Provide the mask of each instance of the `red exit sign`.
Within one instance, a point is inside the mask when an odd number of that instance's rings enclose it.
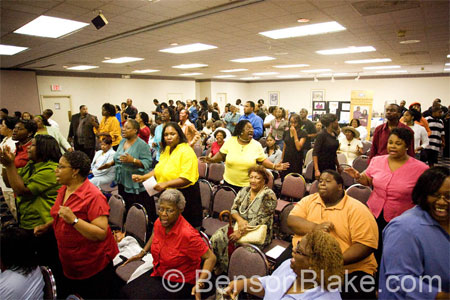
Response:
[[[61,91],[61,86],[57,84],[53,85],[51,85],[51,91]]]

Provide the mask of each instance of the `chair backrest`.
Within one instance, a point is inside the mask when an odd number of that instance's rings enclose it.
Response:
[[[372,191],[370,187],[359,184],[355,184],[351,186],[346,190],[347,195],[358,200],[364,204],[366,204],[370,196]]]
[[[314,180],[314,166],[313,161],[311,161],[307,164],[306,169],[304,175],[306,180],[308,180],[310,182]]]
[[[344,171],[341,173],[340,173],[342,177],[344,182],[344,186],[345,188],[349,187],[355,183],[355,181],[349,174]],[[346,164],[340,164],[340,168],[341,167],[344,169],[351,167],[350,165]]]
[[[368,156],[364,155],[360,155],[362,156],[359,156],[354,160],[352,164],[354,169],[361,173],[368,167]]]
[[[318,192],[318,184],[319,184],[318,180],[315,180],[312,184],[309,191],[309,194],[313,194]]]
[[[306,166],[313,160],[312,156],[313,148],[312,148],[308,150],[305,157],[304,161],[304,165]]]
[[[266,137],[262,137],[258,140],[262,147],[265,148],[267,146],[266,141]]]
[[[363,153],[364,155],[368,155],[368,151],[371,149],[372,143],[369,141],[362,141],[363,147]]]
[[[206,150],[206,154],[205,155],[207,156],[211,153],[212,149],[212,147],[210,147]]]
[[[347,158],[345,154],[343,153],[337,153],[337,159],[340,165],[341,164],[347,164]]]
[[[211,214],[212,202],[213,193],[211,184],[206,180],[204,179],[199,179],[198,181],[199,183],[201,199],[202,207],[203,209],[208,211],[208,214]]]
[[[121,230],[123,228],[124,222],[124,218],[126,209],[125,202],[122,197],[118,194],[112,194],[112,195],[109,200],[108,203],[110,207],[110,213],[108,219],[109,222],[112,227],[116,227]],[[115,229],[117,228],[112,228]]]
[[[141,204],[135,203],[129,210],[127,214],[125,225],[126,234],[131,235],[137,239],[141,246],[145,245],[147,238],[148,217],[147,213],[145,209]]]
[[[50,268],[44,266],[40,266],[40,269],[43,276],[44,282],[44,299],[48,300],[49,299],[54,300],[52,299],[57,299],[57,293],[55,280],[52,272]]]
[[[195,144],[194,147],[194,151],[197,157],[198,157],[202,156],[203,150],[201,146],[197,144]]]
[[[304,195],[306,191],[306,184],[305,180],[302,175],[301,175],[297,173],[291,173],[286,176],[285,177],[282,185],[281,192],[281,196],[290,198],[299,199],[303,198]]]
[[[223,181],[223,176],[225,168],[224,164],[220,163],[213,163],[208,165],[208,170],[207,179],[215,183],[219,183],[222,179]]]
[[[224,210],[231,210],[233,203],[237,193],[231,187],[225,186],[220,186],[216,192],[215,192],[213,200],[213,212],[215,213],[219,213],[223,211]]]
[[[202,162],[199,160],[198,159],[198,164],[199,178],[207,178],[207,164],[208,163]]]
[[[269,177],[269,182],[268,180],[267,186],[269,189],[273,189],[274,183],[274,177],[271,171],[267,170],[265,171],[267,172]]]
[[[286,235],[290,236],[294,234],[294,233],[289,227],[287,223],[287,220],[289,215],[291,211],[295,206],[296,203],[290,203],[284,207],[280,214],[280,232],[284,234],[282,235]]]
[[[248,244],[243,244],[234,250],[229,260],[228,275],[230,280],[234,280],[237,276],[246,277],[248,278],[255,275],[262,276],[266,276],[269,271],[268,267],[268,263],[265,256],[258,247]]]

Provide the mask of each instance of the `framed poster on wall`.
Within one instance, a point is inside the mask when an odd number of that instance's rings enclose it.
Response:
[[[319,90],[311,90],[311,102],[316,101],[325,101],[325,90],[321,90],[323,89]]]
[[[278,91],[269,91],[268,94],[269,94],[268,99],[269,97],[269,106],[279,106],[280,102],[279,101],[280,92]]]

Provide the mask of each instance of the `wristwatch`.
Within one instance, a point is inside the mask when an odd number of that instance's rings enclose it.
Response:
[[[74,226],[79,222],[79,221],[78,217],[76,217],[71,225]]]

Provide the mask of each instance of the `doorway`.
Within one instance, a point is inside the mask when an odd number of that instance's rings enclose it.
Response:
[[[72,116],[72,105],[71,96],[51,96],[41,95],[41,103],[40,103],[42,113],[46,109],[51,109],[53,112],[53,116],[50,118],[58,123],[61,134],[66,138],[67,138],[69,132],[71,116]]]

